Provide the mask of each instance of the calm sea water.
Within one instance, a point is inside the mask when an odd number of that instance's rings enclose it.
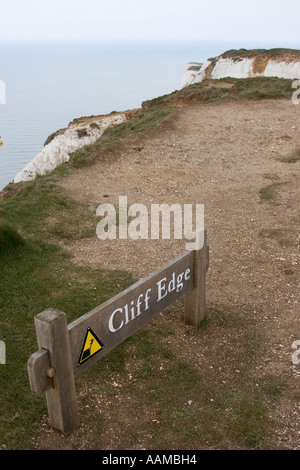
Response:
[[[18,172],[42,150],[46,138],[53,132],[68,125],[76,117],[102,114],[140,107],[143,101],[180,89],[186,62],[195,61],[202,62],[209,58],[220,54],[234,45],[203,43],[202,44],[139,45],[100,45],[90,46],[60,45],[36,46],[14,46],[0,47],[0,79],[6,83],[6,104],[0,104],[0,135],[4,143],[0,150],[0,189],[10,182]]]

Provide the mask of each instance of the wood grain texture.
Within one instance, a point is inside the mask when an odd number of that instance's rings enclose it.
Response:
[[[186,294],[193,286],[193,252],[186,251],[157,270],[111,299],[74,321],[68,326],[74,375],[77,376],[142,327],[168,306]],[[105,346],[100,351],[84,363],[78,366],[78,362],[88,327],[93,331]],[[179,285],[183,273],[182,285],[180,289],[175,287],[171,292],[167,292],[168,288]],[[112,332],[109,328],[110,321],[117,331]],[[137,302],[141,302],[139,309],[140,313],[138,314]],[[110,319],[113,314],[113,321]]]
[[[67,326],[66,315],[62,312],[52,309],[48,309],[35,316],[35,324],[39,348],[48,350],[50,362],[50,367],[54,369],[53,382],[53,388],[46,389],[46,398],[50,422],[51,426],[66,434],[72,431],[79,423],[77,403],[73,370],[72,365],[68,331]],[[46,373],[49,368],[47,367]]]

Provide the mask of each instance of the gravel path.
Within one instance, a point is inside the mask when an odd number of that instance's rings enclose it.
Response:
[[[300,339],[298,294],[299,262],[299,162],[288,164],[279,160],[291,155],[300,148],[300,107],[288,100],[245,101],[207,104],[177,109],[173,114],[158,126],[141,135],[132,136],[113,146],[95,165],[78,170],[61,182],[67,193],[77,200],[87,201],[95,206],[107,202],[118,205],[119,195],[127,196],[128,204],[141,203],[149,207],[151,203],[205,204],[205,221],[210,249],[210,267],[207,280],[207,299],[209,303],[247,306],[259,315],[258,320],[264,333],[266,354],[258,366],[264,374],[276,374],[282,376],[288,385],[278,403],[274,417],[280,424],[276,432],[277,444],[300,450],[300,394],[299,389],[300,365],[292,362],[292,343]],[[92,238],[73,242],[65,247],[74,254],[74,262],[90,266],[131,271],[136,279],[141,278],[184,250],[184,240],[163,241],[159,240],[116,240],[100,241],[96,236]],[[260,201],[260,189],[274,183],[282,183],[275,186],[276,199],[272,203]]]

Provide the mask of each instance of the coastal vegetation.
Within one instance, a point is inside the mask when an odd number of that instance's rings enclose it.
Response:
[[[179,90],[169,94],[150,100],[144,102],[143,107],[147,109],[154,107],[166,105],[187,104],[191,104],[200,102],[207,103],[226,100],[254,99],[258,100],[263,99],[274,99],[284,97],[291,97],[292,85],[292,80],[273,77],[257,77],[242,79],[228,77],[217,80],[206,79],[199,83],[192,84]]]
[[[289,156],[280,158],[279,160],[284,163],[295,163],[300,160],[300,150],[298,150],[296,151],[290,155]]]
[[[0,203],[0,338],[5,339],[7,354],[5,365],[1,365],[0,398],[1,413],[0,420],[0,449],[27,449],[32,447],[32,437],[45,409],[44,397],[33,397],[30,392],[26,366],[28,358],[37,348],[33,319],[35,315],[50,306],[66,312],[69,322],[88,311],[130,285],[133,281],[130,273],[87,268],[75,266],[68,255],[56,242],[63,236],[70,240],[90,235],[95,212],[89,212],[85,206],[77,203],[64,195],[50,178],[46,177],[27,183],[15,194]],[[74,227],[74,220],[84,220],[79,226]]]
[[[267,57],[271,59],[274,59],[278,57],[282,57],[283,55],[300,59],[300,51],[296,49],[282,48],[260,49],[250,49],[250,50],[242,48],[243,49],[232,49],[227,51],[223,53],[220,57],[225,58],[236,60],[241,60],[245,58],[253,58],[261,56]]]
[[[106,129],[101,138],[94,143],[83,147],[74,152],[71,156],[70,162],[70,166],[78,168],[92,164],[98,157],[100,150],[108,147],[115,142],[130,135],[144,132],[147,129],[156,125],[168,116],[175,108],[171,106],[159,106],[149,109],[141,110],[131,119],[125,122]]]

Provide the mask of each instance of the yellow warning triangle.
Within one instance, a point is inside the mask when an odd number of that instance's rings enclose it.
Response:
[[[104,346],[100,340],[97,337],[93,331],[89,328],[88,327],[83,345],[78,363],[78,366],[93,356],[103,348]]]

